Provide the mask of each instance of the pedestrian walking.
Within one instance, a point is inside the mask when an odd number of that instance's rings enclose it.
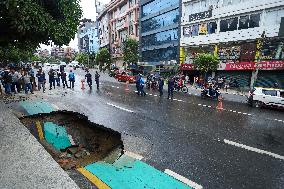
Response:
[[[28,69],[28,73],[31,77],[31,83],[33,90],[36,90],[37,87],[35,79],[35,74],[34,70],[30,67]]]
[[[75,77],[75,75],[71,69],[68,76],[70,84],[70,89],[72,86],[72,89],[74,89]]]
[[[92,89],[92,76],[90,72],[88,70],[87,73],[85,76],[85,77],[87,81],[87,83],[90,89]]]
[[[99,80],[100,76],[98,72],[96,70],[95,77],[95,81],[97,86],[97,90],[99,90]]]
[[[163,91],[164,81],[162,77],[160,78],[159,79],[159,89],[160,97],[163,96]]]
[[[65,71],[62,71],[60,75],[62,82],[63,88],[65,88],[65,85],[68,89],[67,79],[67,75]]]
[[[146,94],[144,90],[145,82],[145,81],[141,76],[140,81],[140,92],[141,96],[146,96]]]
[[[53,69],[50,69],[49,73],[48,71],[49,78],[49,82],[50,86],[49,90],[52,90],[52,85],[55,90],[55,82],[54,73]]]
[[[24,85],[24,90],[27,95],[29,90],[30,91],[32,95],[33,93],[33,89],[31,79],[32,79],[30,75],[29,76],[28,72],[25,72],[23,78],[25,86]]]
[[[173,94],[175,82],[172,76],[168,81],[168,100],[171,96],[171,99],[173,99]]]
[[[44,71],[43,71],[41,67],[38,71],[38,74],[37,72],[36,76],[38,79],[38,91],[42,90],[40,89],[42,88],[43,90],[43,94],[45,91],[45,86],[46,80]]]

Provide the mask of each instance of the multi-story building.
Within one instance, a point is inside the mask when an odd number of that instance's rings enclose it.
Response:
[[[36,54],[40,56],[41,57],[49,57],[50,55],[49,50],[45,49],[38,49]]]
[[[192,62],[198,53],[203,52],[212,52],[219,56],[220,60],[220,65],[215,75],[237,80],[240,85],[244,87],[252,87],[256,79],[256,85],[261,86],[272,86],[277,82],[284,89],[284,42],[283,38],[284,28],[284,1],[274,0],[182,0],[182,8],[180,46],[180,55],[182,55],[181,70],[183,70],[193,78],[199,72],[193,69]],[[260,44],[264,41],[262,47]]]
[[[51,50],[51,56],[55,57],[62,58],[65,56],[65,52],[63,51],[65,51],[63,47],[53,47]]]
[[[101,48],[105,48],[110,49],[109,45],[109,19],[107,11],[107,8],[105,8],[98,17],[97,19],[99,35],[99,47]]]
[[[112,0],[108,7],[109,23],[110,48],[112,56],[113,61],[116,65],[121,66],[123,65],[123,61],[122,44],[127,38],[132,38],[138,40],[139,40],[138,35],[138,25],[139,11],[138,0]]]
[[[78,39],[78,46],[79,52],[83,52],[90,53],[97,52],[99,48],[99,40],[98,31],[97,22],[92,21],[89,19],[84,19],[78,29],[77,37]]]
[[[169,64],[177,64],[179,61],[179,25],[180,17],[179,0],[140,0],[140,27],[140,48],[141,60],[142,64],[158,65]]]

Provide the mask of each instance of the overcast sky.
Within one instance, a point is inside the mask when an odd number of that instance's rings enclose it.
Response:
[[[94,20],[96,19],[95,4],[95,0],[81,0],[80,4],[83,10],[83,18],[85,18],[89,19]],[[70,42],[69,46],[73,48],[78,49],[77,44],[78,42],[76,36],[74,36],[74,39]],[[42,45],[41,44],[41,48],[50,50],[51,48],[50,46]],[[104,4],[106,4],[111,1],[109,0],[97,0],[99,1],[103,3]]]

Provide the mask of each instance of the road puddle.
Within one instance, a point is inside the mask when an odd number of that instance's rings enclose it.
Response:
[[[67,111],[59,111],[50,113],[33,115],[20,118],[21,121],[58,163],[64,170],[77,169],[75,168],[83,167],[89,164],[100,161],[105,161],[111,163],[120,157],[123,153],[123,144],[120,133],[117,132],[100,125],[90,122],[87,117],[81,114]]]

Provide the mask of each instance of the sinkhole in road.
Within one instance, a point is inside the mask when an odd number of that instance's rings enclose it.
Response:
[[[45,148],[64,170],[70,170],[85,166],[98,161],[105,161],[109,163],[113,163],[117,159],[123,154],[123,144],[120,133],[92,122],[84,115],[75,112],[63,111],[54,112],[43,114],[39,114],[20,118],[20,120],[37,139],[41,144]]]

